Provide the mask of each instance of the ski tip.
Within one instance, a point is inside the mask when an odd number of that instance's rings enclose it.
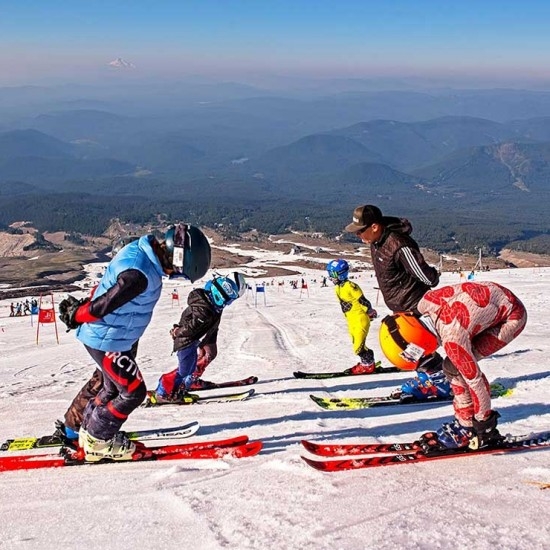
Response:
[[[304,448],[308,451],[314,454],[315,454],[317,449],[319,445],[316,443],[312,442],[308,440],[301,440],[301,443]]]
[[[513,393],[513,388],[507,387],[500,383],[492,383],[490,384],[491,398],[505,397],[510,397]]]
[[[197,400],[191,404],[199,404],[211,402],[233,402],[242,401],[246,400],[255,395],[256,390],[253,388],[250,389],[236,392],[237,393],[225,393],[217,395],[200,396]]]
[[[340,408],[331,406],[330,402],[325,398],[316,396],[312,394],[311,393],[309,397],[313,400],[313,402],[323,409],[327,410],[328,409],[335,409]]]
[[[164,431],[168,432],[179,431],[187,429],[191,429],[196,427],[200,427],[200,425],[199,421],[192,421],[188,423],[183,425],[166,428],[163,430],[157,430],[160,431]]]
[[[242,396],[243,397],[249,397],[255,394],[256,392],[257,391],[253,388],[251,388],[249,389],[235,394],[236,397]]]
[[[213,401],[217,398],[237,401],[242,400],[246,400],[255,395],[257,391],[253,388],[237,393],[233,394],[229,394],[217,396],[216,395],[209,397],[199,399],[198,402],[203,401],[207,401],[211,398]]]
[[[311,467],[319,471],[328,471],[327,465],[327,461],[323,462],[315,460],[302,456],[301,455],[301,459],[307,464]]]
[[[252,441],[238,447],[231,451],[231,456],[235,458],[241,458],[254,456],[260,453],[263,447],[263,442],[258,440],[259,441]]]

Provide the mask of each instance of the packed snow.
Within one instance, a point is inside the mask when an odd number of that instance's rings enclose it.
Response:
[[[246,402],[136,409],[125,425],[128,430],[173,426],[197,419],[202,427],[190,442],[246,434],[265,443],[261,454],[253,458],[122,464],[0,473],[0,547],[54,549],[99,548],[125,550],[140,548],[213,550],[225,548],[292,549],[550,549],[550,487],[550,450],[471,457],[337,473],[320,473],[300,459],[308,454],[299,442],[303,439],[337,442],[386,442],[411,440],[451,419],[453,406],[445,404],[328,412],[319,408],[308,395],[352,396],[385,395],[409,378],[407,372],[325,380],[297,380],[291,374],[296,370],[325,372],[345,369],[356,363],[343,316],[331,285],[321,288],[321,268],[295,276],[249,280],[252,289],[224,312],[219,337],[219,356],[206,371],[205,379],[219,381],[258,375],[255,396]],[[51,433],[79,388],[94,371],[94,364],[73,333],[58,324],[59,344],[52,324],[41,325],[37,344],[37,316],[8,318],[10,299],[0,301],[0,442],[10,437]],[[519,434],[550,430],[550,376],[547,365],[550,354],[550,268],[530,268],[476,273],[476,281],[492,280],[510,288],[524,301],[530,317],[524,333],[495,356],[481,363],[490,380],[512,387],[512,395],[494,400],[494,406],[501,414],[501,432]],[[138,362],[149,388],[154,388],[160,374],[176,367],[176,357],[171,354],[170,328],[178,319],[192,285],[167,281],[151,323],[140,343]],[[368,343],[383,362],[378,342],[379,319],[389,312],[377,292],[373,273],[366,270],[354,277],[381,316],[372,323]],[[459,283],[459,274],[445,273],[440,284]],[[92,267],[89,281],[97,280],[97,266]],[[256,284],[266,284],[264,293],[255,293]],[[179,294],[179,304],[171,298],[175,288]],[[295,290],[289,282],[299,281]],[[64,296],[55,294],[57,304]]]

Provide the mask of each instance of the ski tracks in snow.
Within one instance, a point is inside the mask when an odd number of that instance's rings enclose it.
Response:
[[[10,384],[5,384],[0,393],[0,397],[25,395],[26,396],[34,392],[51,393],[51,389],[62,389],[68,386],[79,383],[79,375],[84,376],[84,373],[91,372],[88,362],[73,362],[71,363],[65,363],[60,366],[53,369],[47,365],[41,363],[18,369],[14,369],[12,375],[14,381]],[[43,373],[47,373],[46,377]]]
[[[306,335],[294,324],[291,317],[288,323],[275,322],[269,315],[267,310],[256,308],[249,308],[246,316],[240,316],[240,323],[242,327],[234,327],[233,335],[240,339],[238,353],[242,355],[249,355],[255,363],[260,358],[270,364],[274,364],[273,357],[278,366],[284,367],[285,374],[305,364],[300,352],[300,347],[307,346],[310,342]],[[234,325],[235,318],[231,321]]]

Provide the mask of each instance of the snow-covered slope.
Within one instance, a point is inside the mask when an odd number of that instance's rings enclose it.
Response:
[[[68,469],[0,473],[0,547],[49,549],[100,548],[122,550],[192,548],[200,549],[243,548],[317,549],[550,548],[549,493],[530,482],[550,482],[550,450],[497,456],[474,457],[338,474],[322,474],[310,468],[300,459],[302,438],[337,441],[379,441],[408,440],[451,419],[452,405],[327,412],[318,408],[308,397],[310,393],[325,395],[383,395],[409,377],[406,373],[321,381],[293,379],[293,370],[327,371],[346,368],[355,363],[344,319],[331,287],[321,288],[321,271],[304,273],[308,290],[291,290],[288,278],[275,280],[256,301],[252,291],[225,311],[220,331],[218,359],[208,368],[206,379],[218,381],[258,374],[257,396],[247,402],[136,410],[125,427],[135,429],[174,425],[197,419],[203,425],[195,439],[217,438],[245,433],[264,442],[264,450],[258,457],[236,460],[125,464]],[[74,335],[60,328],[58,345],[52,325],[41,326],[38,346],[36,342],[36,317],[7,318],[7,307],[0,307],[0,438],[49,433],[95,365]],[[518,269],[477,274],[477,279],[499,281],[517,293],[528,307],[529,323],[521,336],[481,366],[491,379],[505,382],[514,388],[513,395],[493,402],[502,415],[501,431],[519,433],[550,429],[550,337],[550,269]],[[168,331],[181,312],[170,296],[175,284],[168,282],[150,325],[141,342],[138,359],[147,384],[153,388],[160,374],[177,366]],[[356,279],[382,316],[387,312],[375,289],[377,280],[368,271]],[[375,320],[368,341],[380,359]],[[183,307],[190,284],[177,285]],[[442,284],[459,282],[458,275],[444,274]]]

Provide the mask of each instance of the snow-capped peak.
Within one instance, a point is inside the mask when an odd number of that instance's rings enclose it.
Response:
[[[109,62],[108,65],[112,67],[126,69],[131,69],[136,68],[134,64],[128,61],[127,61],[120,57],[118,57],[113,61]]]

